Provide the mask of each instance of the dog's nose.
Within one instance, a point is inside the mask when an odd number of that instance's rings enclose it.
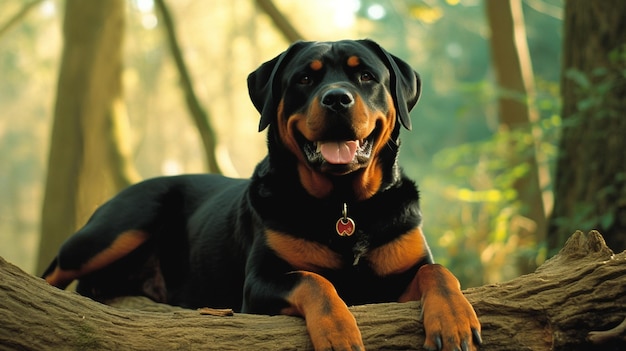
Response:
[[[323,94],[321,101],[322,106],[334,111],[339,112],[347,109],[351,107],[354,103],[354,98],[352,94],[347,90],[342,88],[335,88],[330,90]]]

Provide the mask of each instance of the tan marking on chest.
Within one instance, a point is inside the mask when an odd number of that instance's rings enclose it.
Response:
[[[421,228],[417,227],[389,243],[374,249],[366,256],[370,264],[372,269],[378,276],[384,276],[401,273],[411,268],[427,255],[427,251],[423,234]]]
[[[269,247],[281,258],[290,264],[296,269],[316,272],[322,269],[336,269],[341,268],[342,264],[340,256],[323,244],[295,237],[291,235],[277,231],[269,230],[266,233],[266,240]]]

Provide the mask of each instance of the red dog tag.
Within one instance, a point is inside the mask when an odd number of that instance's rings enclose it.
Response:
[[[336,223],[336,230],[339,236],[351,236],[355,231],[355,225],[354,221],[350,218],[349,217],[343,218],[342,216]]]
[[[355,231],[355,222],[351,218],[347,216],[347,204],[344,202],[342,212],[342,217],[337,220],[336,225],[336,231],[338,235],[343,236],[351,236]]]

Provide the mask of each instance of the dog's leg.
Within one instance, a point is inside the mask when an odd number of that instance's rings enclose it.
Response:
[[[473,308],[461,292],[459,283],[452,273],[442,266],[437,264],[426,264],[419,269],[410,285],[398,301],[402,302],[420,300],[421,298],[423,322],[426,334],[424,347],[429,350],[476,350],[478,345],[482,342],[480,334],[480,324]]]
[[[50,284],[63,289],[74,280],[107,267],[134,252],[152,236],[165,231],[183,227],[175,219],[181,217],[178,212],[187,196],[185,192],[187,188],[191,188],[191,181],[181,177],[155,178],[134,185],[124,190],[98,208],[83,227],[63,243],[56,258],[42,276]]]
[[[315,350],[364,350],[360,332],[355,319],[344,302],[338,295],[332,284],[325,278],[318,274],[304,271],[296,271],[288,274],[298,276],[296,284],[286,297],[289,306],[281,311],[284,314],[301,316],[305,318],[307,328]]]
[[[149,235],[146,232],[138,230],[129,230],[118,234],[106,244],[102,243],[110,238],[99,236],[98,238],[98,234],[89,232],[80,232],[68,240],[62,248],[58,256],[44,274],[43,277],[49,284],[63,289],[73,281],[85,275],[100,269],[114,262],[127,255],[138,247],[147,240]],[[81,258],[81,252],[87,251],[87,249],[97,249],[98,251],[95,255]]]

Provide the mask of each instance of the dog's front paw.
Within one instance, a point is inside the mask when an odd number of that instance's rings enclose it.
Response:
[[[315,350],[334,351],[342,350],[349,351],[358,351],[365,350],[359,329],[354,318],[350,312],[346,310],[346,313],[337,314],[337,313],[325,316],[320,316],[317,318],[307,318],[307,328],[313,345]]]
[[[435,350],[450,351],[455,350],[470,351],[475,351],[482,342],[480,324],[476,315],[472,307],[462,294],[459,291],[458,296],[433,296],[425,298],[422,305],[423,321],[426,336],[424,347],[428,350]]]
[[[289,273],[290,277],[297,277],[296,284],[286,299],[290,306],[282,310],[282,314],[304,316],[308,332],[315,350],[354,351],[365,350],[362,340],[361,334],[354,317],[343,300],[338,295],[333,285],[325,278],[315,273],[303,271]]]
[[[424,347],[428,350],[454,351],[458,350],[467,351],[475,351],[482,342],[481,333],[481,327],[474,309],[458,287],[458,282],[448,271],[437,265],[433,265],[431,269],[440,271],[440,277],[445,278],[437,281],[436,287],[430,289],[422,297],[422,316],[426,336]]]

